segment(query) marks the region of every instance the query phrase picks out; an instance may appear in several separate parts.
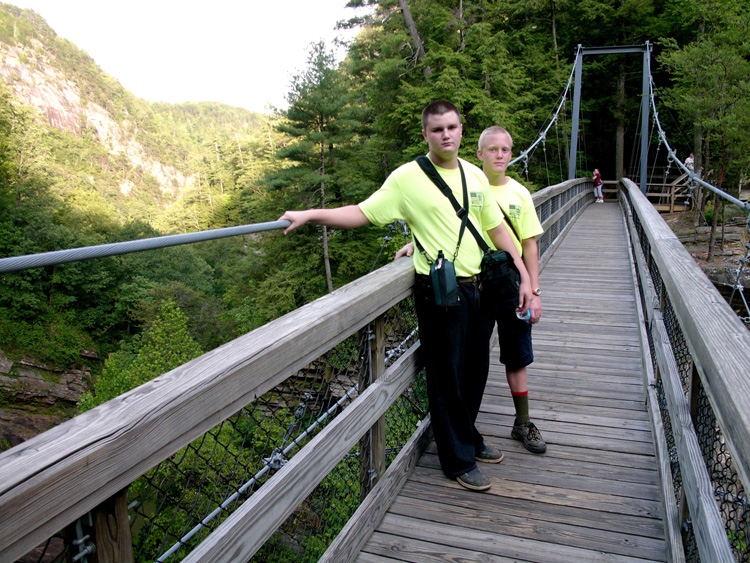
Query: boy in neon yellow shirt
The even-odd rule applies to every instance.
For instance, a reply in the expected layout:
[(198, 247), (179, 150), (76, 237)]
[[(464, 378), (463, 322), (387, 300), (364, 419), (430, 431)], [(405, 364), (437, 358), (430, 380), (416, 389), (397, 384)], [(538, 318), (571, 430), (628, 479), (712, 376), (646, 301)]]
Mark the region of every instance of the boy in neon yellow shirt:
[[(433, 431), (443, 472), (467, 489), (481, 491), (490, 488), (491, 483), (478, 468), (476, 462), (497, 463), (504, 457), (501, 451), (485, 443), (475, 424), (485, 387), (489, 365), (489, 338), (494, 321), (480, 305), (480, 290), (477, 276), (480, 272), (482, 252), (472, 236), (465, 236), (456, 249), (461, 222), (450, 203), (414, 161), (401, 166), (391, 174), (380, 189), (360, 204), (333, 209), (316, 209), (286, 212), (279, 220), (290, 220), (285, 234), (309, 222), (339, 228), (353, 228), (370, 223), (385, 225), (398, 219), (405, 219), (426, 252), (414, 254), (415, 276), (415, 300), (420, 330), (420, 340), (425, 352), (428, 394)], [(425, 107), (422, 114), (422, 134), (428, 145), (428, 157), (460, 202), (464, 202), (461, 175), (463, 169), (469, 194), (469, 218), (481, 232), (486, 232), (495, 246), (510, 253), (521, 273), (519, 305), (525, 312), (531, 300), (530, 278), (491, 194), (486, 177), (477, 167), (458, 158), (462, 132), (461, 112), (450, 102), (438, 100)], [(435, 260), (441, 249), (449, 260), (455, 254), (455, 266), (460, 298), (457, 306), (442, 307), (435, 304), (429, 273), (429, 263)]]
[(533, 362), (533, 353), (531, 341), (531, 325), (539, 321), (542, 311), (539, 284), (539, 266), (536, 236), (543, 233), (530, 193), (524, 186), (505, 174), (512, 155), (512, 138), (507, 130), (497, 125), (484, 130), (479, 139), (477, 157), (483, 162), (483, 171), (489, 181), (494, 197), (509, 219), (520, 240), (514, 236), (514, 242), (529, 272), (533, 294), (530, 306), (531, 316), (528, 325), (515, 316), (515, 302), (495, 303), (495, 314), (501, 351), (500, 361), (506, 366), (506, 375), (516, 411), (511, 437), (523, 442), (526, 449), (534, 453), (545, 453), (546, 445), (539, 431), (529, 417), (527, 374), (527, 366)]

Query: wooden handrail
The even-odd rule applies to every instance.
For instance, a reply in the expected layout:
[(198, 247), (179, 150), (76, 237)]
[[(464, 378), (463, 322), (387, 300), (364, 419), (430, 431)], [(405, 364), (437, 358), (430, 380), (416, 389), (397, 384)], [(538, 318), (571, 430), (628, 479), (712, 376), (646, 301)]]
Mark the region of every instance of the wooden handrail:
[[(538, 210), (544, 203), (551, 200), (555, 197), (560, 196), (572, 188), (581, 187), (580, 192), (571, 197), (556, 210), (545, 217), (541, 221), (544, 232), (548, 233), (551, 227), (563, 218), (572, 209), (580, 205), (582, 210), (586, 200), (593, 201), (593, 181), (589, 178), (569, 180), (550, 186), (531, 195), (535, 206)], [(560, 245), (565, 235), (572, 227), (579, 215), (577, 213), (561, 230), (539, 258), (539, 266), (541, 271), (554, 253), (555, 249)]]
[(724, 433), (734, 462), (744, 484), (750, 486), (750, 411), (747, 407), (750, 403), (750, 333), (745, 326), (653, 207), (632, 183), (626, 180), (633, 205), (641, 220), (641, 224), (651, 243), (651, 253), (658, 266), (673, 307), (719, 423)]
[[(690, 405), (681, 381), (662, 313), (665, 293), (669, 296), (671, 305), (689, 350), (694, 367), (693, 372), (700, 379), (730, 451), (735, 469), (747, 491), (748, 459), (750, 452), (750, 415), (746, 407), (750, 402), (750, 383), (746, 380), (750, 369), (750, 333), (634, 183), (624, 178), (623, 185), (628, 197), (624, 203), (627, 216), (631, 213), (637, 217), (650, 246), (650, 255), (637, 259), (645, 303), (645, 322), (651, 333), (656, 362), (670, 416), (682, 477), (682, 489), (695, 532), (697, 545), (703, 559), (713, 561), (734, 561), (724, 524), (721, 518), (690, 414)], [(654, 261), (659, 271), (661, 288), (654, 287), (647, 261)], [(630, 230), (638, 241), (638, 235), (631, 221)]]

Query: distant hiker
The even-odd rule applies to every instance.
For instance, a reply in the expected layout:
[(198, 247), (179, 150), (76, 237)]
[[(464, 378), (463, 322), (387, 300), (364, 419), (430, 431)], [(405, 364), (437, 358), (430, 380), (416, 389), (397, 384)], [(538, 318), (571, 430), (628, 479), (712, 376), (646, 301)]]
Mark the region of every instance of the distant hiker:
[(595, 168), (593, 178), (595, 197), (596, 195), (596, 203), (604, 203), (603, 192), (603, 182), (601, 178), (601, 175), (598, 169)]

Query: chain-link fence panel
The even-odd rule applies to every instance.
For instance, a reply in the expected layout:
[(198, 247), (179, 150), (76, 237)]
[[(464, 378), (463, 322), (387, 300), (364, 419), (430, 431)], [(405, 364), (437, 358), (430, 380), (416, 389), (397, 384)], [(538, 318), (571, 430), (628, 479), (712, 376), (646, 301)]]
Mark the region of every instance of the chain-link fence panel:
[[(368, 380), (370, 368), (371, 328), (365, 327), (273, 389), (257, 399), (136, 481), (128, 493), (135, 561), (179, 561), (197, 545), (330, 422), (357, 396), (363, 379)], [(256, 555), (253, 560), (268, 562), (316, 561), (359, 505), (360, 496), (360, 456), (357, 446), (344, 458)], [(416, 380), (386, 412), (388, 461), (392, 460), (428, 411), (423, 376)], [(390, 364), (417, 341), (418, 335), (413, 300), (408, 298), (384, 314), (386, 365)]]

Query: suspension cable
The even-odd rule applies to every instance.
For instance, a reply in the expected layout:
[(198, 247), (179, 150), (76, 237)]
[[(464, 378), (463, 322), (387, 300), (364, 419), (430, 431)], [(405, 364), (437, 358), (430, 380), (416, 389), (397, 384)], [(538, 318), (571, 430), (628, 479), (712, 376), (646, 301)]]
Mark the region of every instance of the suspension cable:
[[(746, 231), (750, 235), (750, 203), (742, 201), (730, 195), (700, 178), (700, 174), (687, 168), (684, 162), (680, 161), (675, 152), (670, 146), (667, 140), (666, 135), (659, 121), (659, 116), (655, 102), (655, 91), (649, 63), (649, 100), (652, 107), (653, 119), (659, 133), (660, 141), (664, 143), (668, 151), (669, 159), (674, 161), (677, 167), (689, 176), (688, 187), (691, 195), (697, 184), (701, 185), (718, 196), (742, 209), (746, 214)], [(750, 324), (750, 307), (744, 295), (741, 277), (744, 269), (750, 257), (750, 241), (746, 245), (746, 255), (740, 262), (735, 272), (735, 277), (732, 294), (728, 303), (731, 306), (735, 293), (739, 291), (748, 314), (745, 318), (740, 317), (746, 324)], [(718, 213), (717, 208), (713, 212)]]
[[(549, 123), (543, 131), (539, 133), (536, 140), (524, 151), (523, 151), (515, 158), (509, 162), (508, 166), (512, 165), (518, 161), (523, 159), (527, 161), (530, 153), (532, 152), (537, 145), (545, 139), (547, 133), (553, 124), (556, 123), (558, 116), (567, 98), (567, 96), (574, 78), (575, 64), (574, 64), (564, 91), (561, 97), (562, 99)], [(579, 49), (581, 48), (579, 44)]]
[(370, 269), (370, 273), (374, 270), (388, 242), (390, 242), (393, 238), (392, 234), (397, 228), (401, 228), (401, 233), (405, 240), (405, 244), (409, 242), (409, 235), (407, 222), (403, 220), (398, 220), (388, 225), (389, 231), (383, 237), (383, 242), (379, 251)]
[[(336, 411), (359, 392), (359, 384), (356, 384), (334, 404), (317, 418), (302, 432), (291, 440), (289, 444), (284, 447), (291, 437), (292, 433), (298, 422), (304, 415), (307, 409), (307, 402), (313, 397), (309, 393), (305, 393), (303, 404), (295, 410), (295, 417), (286, 432), (281, 445), (275, 448), (269, 457), (262, 458), (263, 466), (247, 481), (222, 502), (216, 508), (155, 560), (159, 563), (163, 563), (193, 537), (204, 528), (233, 502), (239, 499), (242, 494), (255, 484), (265, 475), (271, 471), (277, 470), (287, 463), (287, 456), (293, 449), (304, 446), (303, 440), (311, 436), (314, 430), (334, 415)], [(406, 342), (413, 338), (418, 329), (415, 329), (399, 343), (397, 347), (386, 355), (386, 361), (401, 355), (406, 348)], [(419, 407), (419, 413), (425, 414)]]
[(228, 237), (284, 228), (292, 224), (287, 220), (268, 222), (174, 235), (169, 235), (138, 240), (121, 242), (85, 247), (54, 251), (30, 255), (0, 258), (0, 273), (17, 271), (46, 266), (124, 254), (172, 246), (187, 244)]

